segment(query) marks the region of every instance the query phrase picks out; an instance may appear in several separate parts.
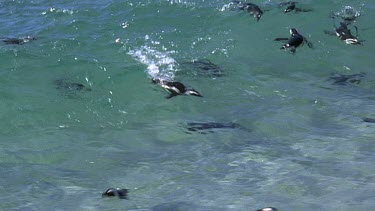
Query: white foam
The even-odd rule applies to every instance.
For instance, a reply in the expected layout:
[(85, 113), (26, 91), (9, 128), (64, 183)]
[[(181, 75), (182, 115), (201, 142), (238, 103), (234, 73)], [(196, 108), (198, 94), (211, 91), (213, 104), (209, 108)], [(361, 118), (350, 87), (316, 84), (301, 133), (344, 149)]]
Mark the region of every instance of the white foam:
[(71, 15), (75, 12), (71, 9), (60, 9), (52, 7), (47, 10), (41, 13), (44, 15), (46, 15), (48, 13), (62, 13)]
[(172, 79), (174, 78), (174, 74), (176, 70), (176, 62), (169, 54), (174, 52), (172, 51), (168, 51), (162, 52), (155, 49), (149, 46), (143, 46), (137, 49), (131, 50), (127, 53), (130, 55), (138, 61), (146, 65), (147, 65), (147, 67), (146, 71), (149, 76), (153, 78)]

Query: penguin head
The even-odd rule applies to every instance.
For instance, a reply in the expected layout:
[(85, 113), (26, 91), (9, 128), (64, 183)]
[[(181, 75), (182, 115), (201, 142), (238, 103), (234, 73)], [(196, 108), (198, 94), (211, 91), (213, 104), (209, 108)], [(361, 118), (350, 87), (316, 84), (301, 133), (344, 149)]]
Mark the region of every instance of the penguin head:
[(255, 16), (255, 17), (258, 22), (263, 14), (263, 11), (260, 10), (256, 12), (254, 16)]
[(262, 209), (256, 210), (259, 211), (276, 211), (279, 209), (272, 207), (267, 207)]
[(199, 97), (203, 97), (200, 93), (193, 89), (189, 89), (185, 91), (184, 94), (187, 95), (191, 95)]
[(290, 33), (293, 37), (293, 35), (297, 35), (298, 33), (298, 32), (295, 28), (291, 28), (290, 31)]
[(295, 9), (295, 2), (291, 2), (289, 6), (284, 10), (284, 13), (286, 13), (290, 12)]

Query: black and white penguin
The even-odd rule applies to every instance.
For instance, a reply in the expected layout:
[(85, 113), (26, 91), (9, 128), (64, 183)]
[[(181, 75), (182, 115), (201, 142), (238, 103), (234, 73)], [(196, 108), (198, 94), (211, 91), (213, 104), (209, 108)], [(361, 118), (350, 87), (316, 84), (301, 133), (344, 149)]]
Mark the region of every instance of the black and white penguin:
[(301, 12), (309, 12), (313, 10), (309, 9), (304, 9), (296, 7), (296, 3), (298, 2), (289, 1), (289, 2), (280, 3), (279, 6), (281, 6), (288, 5), (288, 6), (284, 11), (284, 13), (289, 13), (287, 12), (295, 11), (296, 13)]
[(231, 2), (240, 5), (237, 7), (241, 10), (245, 11), (249, 13), (255, 17), (258, 22), (263, 14), (263, 12), (258, 5), (252, 3), (248, 3), (239, 1), (233, 1)]
[(284, 13), (287, 13), (292, 11), (296, 9), (296, 5), (294, 4), (297, 2), (289, 2), (289, 6), (284, 10)]
[[(326, 30), (323, 32), (329, 35), (333, 35), (337, 36), (340, 40), (344, 41), (346, 44), (350, 44), (354, 45), (359, 44), (363, 44), (358, 39), (356, 36), (352, 35), (350, 29), (348, 29), (348, 25), (351, 23), (345, 22), (340, 22), (340, 27), (336, 28), (335, 26), (335, 30), (334, 32)], [(356, 26), (353, 27), (356, 29), (358, 35), (358, 31)]]
[(278, 211), (278, 209), (273, 207), (267, 207), (265, 208), (264, 208), (256, 210), (257, 211)]
[(114, 197), (116, 196), (121, 199), (128, 199), (128, 189), (110, 188), (108, 189), (103, 193), (102, 192), (102, 197)]
[(29, 42), (33, 40), (36, 40), (36, 38), (28, 36), (27, 37), (21, 38), (0, 38), (0, 40), (2, 40), (5, 44), (10, 45), (10, 44), (21, 45), (25, 43)]
[(203, 97), (200, 93), (195, 90), (191, 88), (188, 88), (183, 84), (179, 82), (175, 82), (163, 80), (161, 79), (154, 78), (153, 77), (152, 82), (159, 85), (165, 89), (169, 92), (170, 92), (170, 95), (165, 98), (169, 99), (178, 95), (190, 95), (199, 97)]
[(340, 22), (340, 27), (339, 27), (335, 29), (336, 35), (337, 36), (347, 44), (360, 44), (360, 43), (357, 37), (353, 36), (347, 26), (349, 24), (342, 22)]
[(291, 37), (289, 38), (277, 38), (273, 40), (278, 41), (287, 41), (287, 43), (283, 45), (280, 49), (291, 49), (291, 52), (294, 53), (296, 52), (296, 48), (298, 47), (305, 42), (306, 42), (309, 47), (311, 48), (313, 47), (311, 42), (307, 41), (305, 37), (298, 33), (298, 32), (295, 28), (291, 28), (290, 31)]

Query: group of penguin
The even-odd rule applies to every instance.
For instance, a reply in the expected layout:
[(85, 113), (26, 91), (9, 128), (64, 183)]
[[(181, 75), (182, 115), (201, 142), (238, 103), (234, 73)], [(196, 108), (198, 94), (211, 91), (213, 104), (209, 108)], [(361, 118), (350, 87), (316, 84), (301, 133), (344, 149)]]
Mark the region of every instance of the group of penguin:
[[(199, 97), (203, 97), (199, 92), (191, 88), (186, 87), (185, 85), (179, 82), (165, 80), (157, 78), (153, 78), (152, 82), (159, 85), (171, 94), (165, 98), (169, 99), (175, 96), (182, 95), (190, 95)], [(340, 23), (340, 27), (335, 27), (335, 31), (331, 31), (325, 30), (324, 33), (330, 35), (336, 36), (347, 44), (357, 45), (355, 44), (362, 44), (360, 40), (356, 37), (359, 35), (354, 36), (348, 27), (354, 19), (359, 16), (353, 15), (354, 16), (341, 17), (344, 21)], [(281, 41), (286, 42), (279, 49), (290, 50), (293, 55), (296, 51), (296, 48), (306, 43), (309, 48), (313, 48), (313, 44), (309, 41), (294, 28), (290, 28), (290, 38), (275, 38), (274, 41)], [(259, 6), (253, 3), (238, 1), (232, 1), (231, 4), (237, 5), (237, 9), (250, 13), (258, 22), (264, 13), (264, 12)], [(296, 7), (297, 2), (291, 1), (284, 2), (277, 4), (280, 6), (287, 6), (283, 13), (288, 13), (292, 11), (299, 12), (309, 12), (313, 10), (309, 9), (304, 9)], [(357, 34), (358, 34), (357, 26), (353, 26), (356, 30)], [(331, 17), (334, 18), (334, 15)]]
[[(128, 189), (112, 188), (110, 188), (106, 190), (106, 191), (102, 193), (102, 197), (118, 197), (120, 199), (128, 199), (128, 195), (129, 191)], [(261, 209), (255, 210), (258, 211), (278, 211), (278, 209), (274, 207), (266, 207)]]
[[(159, 85), (170, 93), (166, 98), (168, 99), (180, 95), (189, 95), (199, 97), (204, 97), (199, 92), (192, 88), (184, 85), (183, 83), (175, 81), (171, 81), (159, 78), (152, 78), (152, 83)], [(340, 27), (335, 27), (335, 31), (331, 31), (325, 30), (324, 33), (336, 36), (347, 44), (361, 44), (361, 41), (357, 37), (358, 35), (354, 36), (348, 27), (354, 19), (359, 16), (353, 15), (355, 16), (341, 17), (344, 21), (340, 23)], [(290, 28), (290, 38), (275, 38), (274, 41), (281, 41), (285, 42), (280, 49), (289, 50), (294, 54), (296, 52), (296, 48), (306, 43), (309, 48), (313, 48), (312, 42), (310, 42), (294, 28)], [(231, 4), (237, 5), (237, 9), (247, 12), (253, 16), (258, 22), (264, 13), (264, 12), (258, 5), (251, 3), (233, 0)], [(70, 90), (85, 90), (90, 91), (91, 89), (85, 87), (83, 84), (70, 82), (64, 79), (55, 80), (56, 87), (59, 89)], [(104, 197), (117, 197), (121, 199), (128, 199), (128, 189), (113, 188), (109, 188), (101, 195)], [(360, 79), (357, 77), (363, 77), (363, 73), (345, 76), (343, 75), (335, 75), (331, 77), (337, 83), (342, 83), (348, 81), (352, 83), (359, 83)], [(2, 37), (0, 40), (6, 44), (21, 45), (37, 39), (33, 37), (28, 36), (23, 38), (12, 38)], [(298, 12), (309, 12), (313, 10), (309, 9), (304, 9), (296, 7), (297, 2), (291, 1), (278, 3), (279, 6), (287, 6), (283, 13), (288, 13), (293, 11)], [(189, 130), (194, 131), (201, 128), (236, 127), (232, 124), (226, 124), (210, 123), (197, 126), (194, 124), (202, 124), (200, 123), (191, 123), (194, 125)], [(204, 65), (203, 70), (207, 65), (207, 68), (218, 68), (211, 63), (204, 62), (193, 62), (193, 64)], [(256, 211), (276, 211), (279, 209), (272, 207), (265, 207)], [(375, 123), (375, 118), (364, 118), (365, 122)], [(358, 34), (357, 26), (355, 27), (357, 34)]]

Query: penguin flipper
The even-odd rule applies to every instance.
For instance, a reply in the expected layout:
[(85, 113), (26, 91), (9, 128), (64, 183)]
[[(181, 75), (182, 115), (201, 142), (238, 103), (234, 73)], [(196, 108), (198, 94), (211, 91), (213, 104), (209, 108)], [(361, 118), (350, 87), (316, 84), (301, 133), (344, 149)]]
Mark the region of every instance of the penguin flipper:
[(287, 41), (290, 39), (288, 38), (275, 38), (274, 41)]
[(306, 42), (309, 48), (313, 48), (313, 44), (304, 37), (303, 38), (304, 42)]
[(174, 93), (169, 93), (171, 94), (167, 96), (166, 99), (169, 99), (178, 95)]
[(328, 35), (335, 36), (336, 36), (336, 33), (332, 31), (326, 30), (324, 30), (324, 33)]
[(310, 9), (307, 9), (295, 8), (295, 12), (297, 13), (302, 12), (310, 12), (314, 10)]

